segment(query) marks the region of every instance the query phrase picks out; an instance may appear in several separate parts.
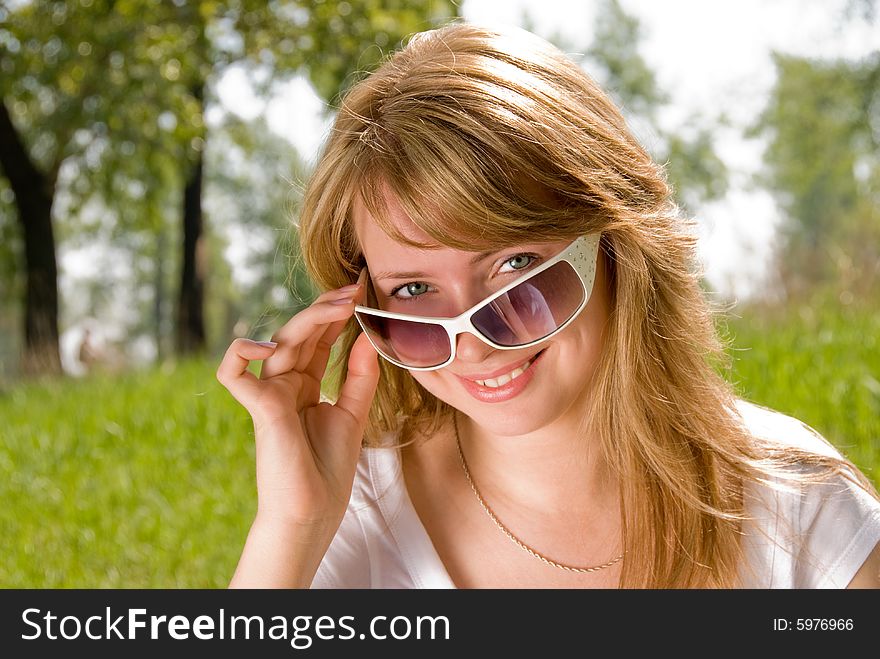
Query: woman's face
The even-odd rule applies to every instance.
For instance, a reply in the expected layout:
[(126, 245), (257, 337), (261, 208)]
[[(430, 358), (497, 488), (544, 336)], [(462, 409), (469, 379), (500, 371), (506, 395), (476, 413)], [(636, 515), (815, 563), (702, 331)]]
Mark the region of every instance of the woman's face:
[[(608, 284), (601, 249), (595, 282), (588, 305), (572, 323), (550, 339), (535, 346), (513, 350), (497, 350), (467, 332), (458, 336), (454, 362), (435, 371), (411, 371), (412, 376), (429, 392), (470, 417), (488, 431), (498, 435), (518, 435), (538, 430), (555, 422), (580, 418), (582, 406), (590, 394), (590, 384), (603, 347), (603, 329), (609, 316)], [(354, 207), (355, 227), (364, 253), (379, 307), (385, 310), (425, 316), (454, 317), (564, 249), (571, 240), (548, 243), (528, 243), (485, 253), (458, 250), (442, 246), (435, 249), (421, 249), (394, 241), (378, 225), (360, 201)], [(387, 196), (389, 218), (406, 237), (425, 242), (432, 240), (412, 223), (395, 198)]]

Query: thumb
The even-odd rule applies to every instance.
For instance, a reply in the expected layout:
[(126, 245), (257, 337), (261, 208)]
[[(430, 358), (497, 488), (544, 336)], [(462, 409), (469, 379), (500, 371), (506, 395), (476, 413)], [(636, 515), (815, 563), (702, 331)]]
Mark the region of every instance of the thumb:
[(361, 333), (356, 340), (349, 355), (347, 378), (342, 386), (336, 405), (349, 412), (357, 421), (361, 428), (365, 427), (371, 403), (374, 397), (379, 377), (378, 355), (366, 335)]

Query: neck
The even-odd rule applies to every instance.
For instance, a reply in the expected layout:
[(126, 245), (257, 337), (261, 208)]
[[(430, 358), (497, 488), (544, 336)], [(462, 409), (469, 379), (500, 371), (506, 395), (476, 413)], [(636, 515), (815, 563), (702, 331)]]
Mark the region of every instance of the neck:
[(572, 415), (562, 417), (539, 429), (520, 435), (499, 435), (459, 414), (457, 420), (459, 441), (472, 478), (483, 497), (500, 509), (513, 509), (539, 515), (572, 514), (590, 517), (609, 506), (617, 497), (616, 485), (601, 454), (596, 433), (582, 429), (579, 420)]

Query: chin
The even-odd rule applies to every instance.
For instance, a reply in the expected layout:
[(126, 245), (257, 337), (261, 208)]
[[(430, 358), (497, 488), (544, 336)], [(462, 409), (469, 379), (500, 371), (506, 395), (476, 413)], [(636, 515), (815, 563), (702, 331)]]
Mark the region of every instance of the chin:
[[(491, 413), (480, 413), (484, 410), (478, 410), (468, 415), (475, 424), (498, 437), (517, 437), (529, 434), (540, 430), (552, 422), (555, 417), (531, 414), (522, 415), (522, 418), (514, 417), (508, 414)], [(467, 411), (462, 410), (465, 414)]]
[(493, 435), (511, 437), (525, 435), (539, 430), (552, 423), (572, 406), (563, 403), (567, 398), (555, 386), (551, 392), (543, 392), (536, 389), (523, 391), (520, 395), (508, 401), (500, 403), (484, 403), (471, 398), (465, 391), (451, 392), (452, 387), (425, 387), (428, 391), (454, 408)]

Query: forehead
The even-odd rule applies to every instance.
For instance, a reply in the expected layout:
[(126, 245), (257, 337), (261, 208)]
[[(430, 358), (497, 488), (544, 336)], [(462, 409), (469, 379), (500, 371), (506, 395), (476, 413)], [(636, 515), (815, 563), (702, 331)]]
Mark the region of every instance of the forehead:
[(353, 217), (355, 229), (361, 248), (368, 263), (383, 262), (393, 262), (398, 259), (423, 258), (433, 254), (455, 250), (439, 244), (413, 222), (397, 199), (393, 195), (385, 193), (384, 197), (385, 209), (385, 219), (408, 240), (429, 245), (429, 247), (420, 247), (399, 242), (386, 233), (373, 216), (363, 201), (359, 196), (355, 198), (353, 206)]
[[(439, 203), (432, 201), (430, 190), (425, 196), (405, 206), (381, 178), (375, 185), (352, 196), (351, 219), (358, 243), (372, 272), (389, 270), (405, 264), (409, 267), (415, 263), (452, 269), (461, 264), (471, 263), (506, 247), (529, 245), (553, 246), (569, 244), (579, 233), (560, 231), (556, 222), (508, 221), (507, 217), (517, 217), (517, 208), (513, 206), (500, 222), (498, 217), (475, 216), (479, 209), (455, 207), (454, 201), (445, 211)], [(546, 203), (542, 191), (529, 189), (527, 194)], [(409, 212), (416, 213), (416, 221), (410, 216)]]

